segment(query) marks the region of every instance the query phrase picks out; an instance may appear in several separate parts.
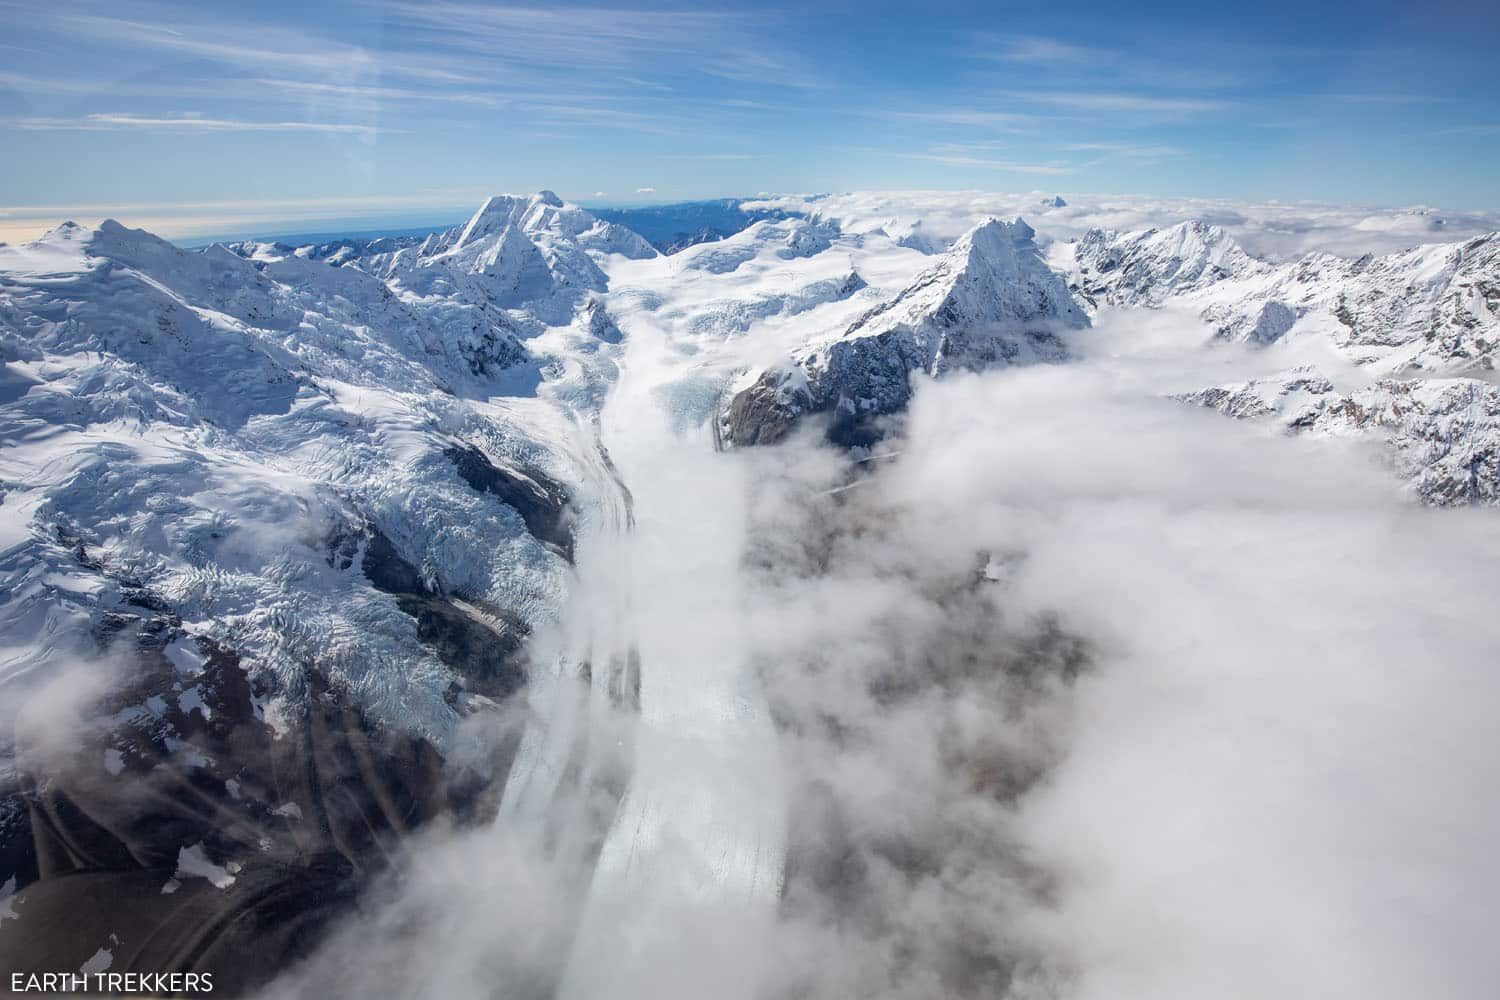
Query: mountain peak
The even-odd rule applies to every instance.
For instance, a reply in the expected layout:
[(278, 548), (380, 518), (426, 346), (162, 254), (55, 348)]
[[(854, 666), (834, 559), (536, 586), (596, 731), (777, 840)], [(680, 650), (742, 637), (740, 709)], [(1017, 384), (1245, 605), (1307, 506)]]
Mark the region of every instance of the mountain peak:
[(1083, 288), (1091, 296), (1122, 305), (1159, 302), (1165, 296), (1203, 287), (1227, 278), (1246, 276), (1265, 266), (1245, 251), (1225, 228), (1196, 218), (1167, 227), (1124, 233), (1092, 228), (1074, 246)]
[(41, 247), (63, 243), (76, 243), (86, 241), (94, 234), (94, 230), (68, 219), (31, 241), (29, 245)]
[(494, 195), (487, 198), (463, 228), (453, 248), (458, 249), (477, 239), (498, 233), (516, 221), (529, 206), (529, 200), (510, 195)]
[(843, 444), (869, 444), (880, 437), (879, 417), (901, 410), (911, 395), (910, 376), (916, 372), (937, 376), (955, 370), (1064, 360), (1069, 353), (1058, 329), (1088, 327), (1087, 316), (1072, 298), (1064, 277), (1050, 268), (1035, 244), (1035, 231), (1019, 216), (1010, 222), (989, 216), (970, 229), (897, 295), (861, 316), (839, 336), (793, 354), (791, 368), (771, 369), (732, 399), (723, 426), (728, 440), (736, 445), (773, 443), (786, 435), (804, 413), (834, 412), (829, 437)]
[(989, 255), (1013, 253), (1014, 248), (1032, 245), (1036, 234), (1034, 229), (1019, 216), (1009, 223), (993, 216), (986, 218), (960, 237), (955, 243), (950, 253), (961, 256), (974, 254)]
[(989, 216), (959, 238), (947, 253), (892, 302), (894, 316), (879, 325), (920, 323), (952, 328), (1053, 319), (1075, 327), (1087, 325), (1087, 320), (1067, 291), (1066, 284), (1047, 264), (1036, 245), (1034, 229), (1018, 216), (1011, 223)]

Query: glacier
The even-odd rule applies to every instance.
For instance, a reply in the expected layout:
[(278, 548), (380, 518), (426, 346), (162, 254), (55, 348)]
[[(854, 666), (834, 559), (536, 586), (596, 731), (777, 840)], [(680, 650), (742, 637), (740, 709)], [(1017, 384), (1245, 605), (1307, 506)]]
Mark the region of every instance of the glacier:
[[(1152, 365), (1143, 435), (1173, 420), (1261, 456), (1325, 448), (1349, 479), (1306, 485), (1310, 503), (1460, 508), (1500, 503), (1500, 403), (1493, 372), (1500, 327), (1500, 233), (1394, 248), (1384, 233), (1369, 253), (1253, 253), (1211, 218), (1140, 228), (1085, 226), (1088, 199), (880, 193), (755, 199), (656, 220), (657, 242), (544, 191), (488, 198), (465, 224), (440, 233), (295, 246), (250, 240), (191, 251), (109, 220), (93, 230), (66, 223), (32, 244), (0, 247), (0, 627), (5, 743), (0, 745), (0, 911), (23, 927), (56, 928), (80, 890), (117, 892), (123, 909), (78, 935), (82, 963), (139, 912), (165, 929), (137, 961), (166, 961), (189, 925), (272, 911), (334, 922), (404, 840), (457, 821), (498, 857), (524, 841), (560, 871), (556, 922), (537, 932), (543, 969), (525, 983), (551, 996), (648, 995), (679, 956), (671, 995), (755, 995), (792, 903), (826, 882), (794, 831), (818, 822), (891, 862), (893, 883), (930, 862), (890, 848), (910, 832), (868, 802), (861, 829), (836, 800), (811, 819), (788, 746), (860, 740), (820, 674), (789, 700), (773, 679), (806, 650), (780, 648), (761, 601), (850, 558), (848, 531), (872, 544), (875, 578), (912, 579), (968, 632), (1042, 671), (996, 693), (953, 662), (937, 696), (909, 677), (879, 678), (870, 700), (936, 699), (962, 757), (986, 740), (953, 692), (979, 689), (1040, 730), (1087, 662), (1086, 645), (1044, 616), (1013, 635), (992, 604), (1027, 571), (1023, 541), (999, 537), (954, 559), (963, 572), (930, 580), (882, 530), (953, 498), (906, 481), (899, 450), (930, 432), (936, 399), (965, 401), (981, 454), (1028, 421), (1050, 427), (1044, 389), (1086, 415), (1067, 373), (1104, 401)], [(977, 779), (1009, 811), (1055, 762), (1050, 744)], [(247, 988), (273, 972), (230, 961), (274, 936), (242, 920), (204, 947)], [(1041, 876), (1007, 860), (994, 876), (1023, 896)], [(829, 624), (866, 607), (854, 586), (827, 599)], [(1149, 465), (1149, 454), (1079, 457), (1105, 471)], [(1160, 327), (1176, 338), (1160, 358), (1142, 331)], [(1033, 951), (1006, 943), (1006, 962), (1023, 969)], [(980, 858), (996, 846), (978, 835), (957, 838)], [(859, 756), (817, 762), (837, 769), (870, 766)], [(945, 631), (918, 616), (908, 635)], [(992, 497), (1029, 486), (1002, 479)]]

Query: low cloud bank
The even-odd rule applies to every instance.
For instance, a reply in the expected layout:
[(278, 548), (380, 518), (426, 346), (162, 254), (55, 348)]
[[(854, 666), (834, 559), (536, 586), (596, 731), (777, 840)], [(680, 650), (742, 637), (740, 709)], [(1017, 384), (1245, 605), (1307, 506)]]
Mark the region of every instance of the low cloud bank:
[[(768, 685), (792, 720), (788, 772), (805, 776), (789, 811), (813, 831), (790, 845), (785, 947), (803, 961), (778, 965), (779, 995), (1183, 997), (1487, 995), (1500, 966), (1485, 942), (1486, 904), (1500, 877), (1490, 846), (1500, 831), (1500, 808), (1486, 793), (1500, 628), (1490, 612), (1500, 568), (1500, 526), (1484, 513), (1420, 510), (1401, 497), (1373, 452), (1341, 442), (1289, 439), (1221, 418), (1202, 420), (1109, 367), (1089, 364), (961, 377), (921, 388), (896, 457), (835, 512), (807, 513), (802, 522), (839, 524), (765, 626), (777, 635)], [(976, 551), (986, 553), (978, 583), (962, 586)]]
[[(1500, 807), (1489, 794), (1499, 641), (1500, 526), (1489, 512), (1420, 509), (1403, 492), (1374, 447), (1333, 439), (1293, 438), (1173, 402), (1162, 394), (1243, 358), (1233, 346), (1205, 350), (1189, 321), (1104, 315), (1083, 361), (923, 382), (899, 431), (862, 462), (803, 438), (780, 448), (711, 455), (703, 432), (672, 431), (649, 355), (640, 349), (606, 417), (626, 422), (615, 458), (637, 497), (638, 532), (619, 551), (621, 592), (598, 586), (574, 615), (592, 628), (631, 601), (642, 657), (641, 712), (597, 716), (585, 768), (535, 823), (417, 840), (402, 875), (310, 965), (271, 992), (311, 996), (333, 984), (400, 984), (450, 996), (550, 997), (560, 984), (614, 982), (617, 997), (698, 997), (715, 982), (723, 995), (764, 998), (941, 997), (1191, 998), (1489, 996), (1500, 964), (1488, 940)], [(785, 858), (768, 922), (757, 917), (767, 859)], [(774, 722), (775, 766), (756, 762), (760, 724)], [(630, 949), (647, 940), (672, 960), (642, 964)]]
[(914, 229), (926, 241), (950, 242), (987, 215), (1002, 217), (1023, 216), (1045, 240), (1070, 241), (1092, 228), (1132, 231), (1198, 220), (1224, 227), (1250, 253), (1277, 261), (1292, 259), (1315, 250), (1346, 256), (1394, 252), (1422, 244), (1455, 242), (1500, 229), (1500, 213), (1471, 210), (1448, 210), (1422, 206), (1391, 208), (1298, 202), (1259, 202), (1201, 198), (1162, 198), (1134, 195), (1069, 195), (1060, 207), (1041, 192), (1014, 194), (982, 192), (900, 191), (837, 194), (820, 197), (780, 196), (746, 203), (746, 208), (782, 208), (839, 220), (846, 231), (861, 232), (880, 227), (899, 237)]

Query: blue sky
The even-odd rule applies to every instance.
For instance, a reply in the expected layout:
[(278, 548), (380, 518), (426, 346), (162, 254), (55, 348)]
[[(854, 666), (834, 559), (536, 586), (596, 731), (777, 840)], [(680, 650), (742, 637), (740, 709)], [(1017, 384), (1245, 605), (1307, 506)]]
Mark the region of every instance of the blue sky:
[(1370, 4), (1343, 13), (1321, 4), (1159, 4), (1144, 12), (1114, 3), (867, 4), (506, 6), (465, 1), (331, 3), (0, 3), (0, 238), (42, 220), (110, 214), (171, 230), (359, 220), (389, 223), (461, 216), (483, 193), (551, 188), (574, 200), (616, 203), (786, 191), (913, 187), (1102, 192), (1500, 209), (1500, 92), (1493, 70), (1500, 23), (1496, 4)]

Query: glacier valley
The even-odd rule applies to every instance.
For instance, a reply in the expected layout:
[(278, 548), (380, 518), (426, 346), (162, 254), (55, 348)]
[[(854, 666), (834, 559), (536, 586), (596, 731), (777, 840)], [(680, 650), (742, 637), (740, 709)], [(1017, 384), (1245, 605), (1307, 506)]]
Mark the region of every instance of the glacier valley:
[(1297, 229), (1284, 206), (1145, 205), (1023, 196), (869, 193), (702, 204), (641, 234), (546, 192), (492, 197), (449, 232), (295, 246), (253, 240), (189, 250), (111, 221), (0, 249), (0, 949), (17, 969), (209, 970), (229, 995), (629, 998), (1487, 996), (1500, 967), (1488, 940), (1500, 820), (1484, 764), (1494, 752), (1500, 637), (1500, 225), (1395, 212)]

